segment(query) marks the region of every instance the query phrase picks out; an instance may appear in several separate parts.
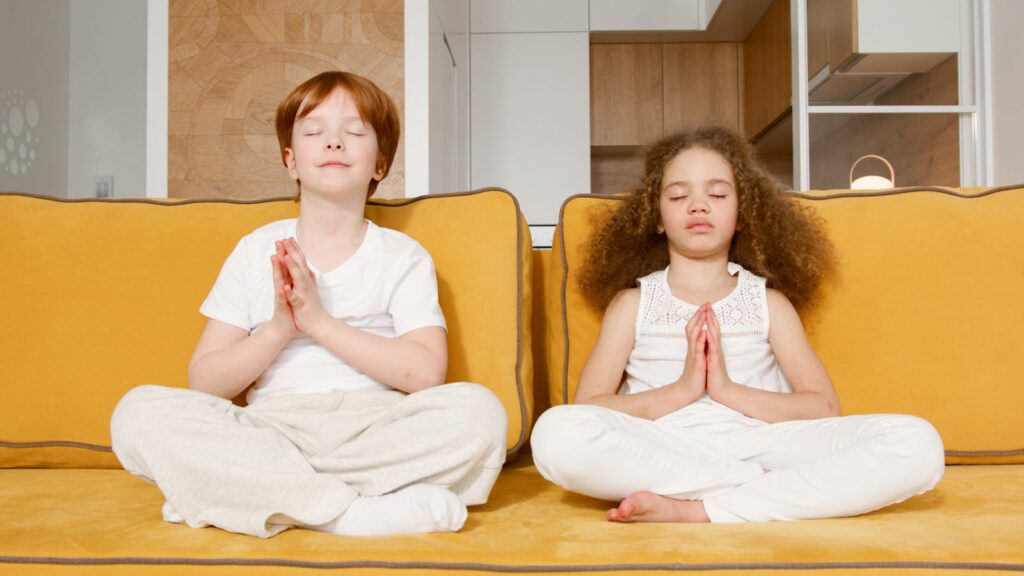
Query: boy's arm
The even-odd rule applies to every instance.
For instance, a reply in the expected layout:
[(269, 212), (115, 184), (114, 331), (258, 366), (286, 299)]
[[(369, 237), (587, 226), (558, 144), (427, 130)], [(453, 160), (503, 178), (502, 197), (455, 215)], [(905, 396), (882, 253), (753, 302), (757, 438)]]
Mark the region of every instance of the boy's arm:
[[(703, 357), (698, 354), (688, 354), (686, 367), (683, 374), (677, 382), (648, 391), (623, 395), (618, 394), (626, 364), (635, 343), (635, 326), (639, 305), (640, 289), (633, 288), (621, 291), (610, 303), (605, 313), (598, 339), (582, 371), (574, 400), (575, 404), (593, 404), (616, 410), (636, 417), (654, 420), (693, 402), (702, 395), (704, 390), (703, 373), (698, 365), (690, 366), (692, 359)], [(692, 332), (692, 326), (687, 325), (687, 333)], [(696, 341), (688, 338), (687, 342)]]
[(204, 329), (189, 364), (189, 382), (190, 388), (224, 398), (232, 399), (254, 382), (286, 345), (295, 330), (295, 322), (286, 299), (285, 286), (293, 282), (282, 259), (285, 254), (282, 243), (277, 243), (275, 255), (271, 257), (271, 263), (275, 294), (275, 307), (271, 320), (251, 334), (247, 331), (222, 321), (211, 318)]
[(316, 341), (348, 364), (376, 381), (405, 392), (410, 393), (444, 383), (447, 369), (447, 347), (445, 330), (438, 326), (425, 327), (410, 331), (397, 338), (382, 337), (351, 326), (342, 320), (328, 316), (309, 333)]
[(280, 330), (274, 323), (268, 323), (251, 335), (246, 331), (215, 319), (209, 319), (189, 363), (189, 382), (190, 388), (228, 399), (235, 397), (254, 381), (267, 367), (288, 341), (290, 333)]
[(769, 289), (767, 295), (770, 322), (768, 340), (777, 361), (792, 389), (792, 393), (784, 393), (765, 391), (727, 381), (717, 383), (714, 374), (724, 375), (724, 360), (721, 355), (720, 340), (716, 322), (715, 333), (709, 354), (709, 394), (716, 400), (748, 416), (767, 422), (821, 418), (839, 415), (839, 404), (836, 392), (826, 369), (806, 338), (799, 316), (787, 298), (778, 291)]
[(427, 326), (409, 331), (396, 338), (379, 336), (354, 327), (344, 321), (327, 314), (317, 292), (316, 281), (297, 242), (293, 238), (281, 242), (286, 255), (281, 256), (292, 283), (284, 286), (285, 299), (288, 303), (296, 326), (346, 363), (378, 382), (399, 390), (410, 393), (444, 383), (447, 369), (447, 346), (445, 329), (439, 326)]

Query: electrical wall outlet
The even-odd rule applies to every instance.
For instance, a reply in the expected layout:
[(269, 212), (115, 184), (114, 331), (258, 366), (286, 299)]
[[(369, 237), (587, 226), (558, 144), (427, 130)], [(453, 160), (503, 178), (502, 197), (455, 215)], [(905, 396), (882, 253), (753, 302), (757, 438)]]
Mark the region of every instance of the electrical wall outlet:
[(95, 177), (94, 183), (95, 198), (109, 198), (113, 197), (113, 175), (100, 175)]

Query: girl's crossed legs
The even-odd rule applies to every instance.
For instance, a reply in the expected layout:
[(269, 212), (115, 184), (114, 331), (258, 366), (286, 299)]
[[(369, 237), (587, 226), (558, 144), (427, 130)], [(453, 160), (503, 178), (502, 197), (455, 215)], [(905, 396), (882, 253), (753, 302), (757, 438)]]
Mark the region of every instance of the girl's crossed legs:
[(535, 463), (543, 476), (567, 490), (623, 503), (608, 513), (611, 520), (738, 522), (805, 519), (857, 515), (895, 503), (933, 488), (944, 471), (942, 442), (932, 425), (917, 417), (898, 415), (855, 416), (768, 424), (745, 418), (730, 427), (718, 420), (713, 424), (703, 424), (678, 413), (652, 422), (597, 406), (575, 405), (554, 407), (539, 418), (532, 439)]

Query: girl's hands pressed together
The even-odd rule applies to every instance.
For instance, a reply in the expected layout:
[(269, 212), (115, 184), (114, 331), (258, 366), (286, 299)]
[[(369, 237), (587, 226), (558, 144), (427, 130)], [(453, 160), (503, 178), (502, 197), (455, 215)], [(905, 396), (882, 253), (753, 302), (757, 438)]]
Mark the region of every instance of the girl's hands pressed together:
[(706, 332), (703, 328), (705, 321), (705, 304), (694, 315), (687, 324), (685, 328), (685, 333), (687, 345), (687, 352), (682, 374), (676, 384), (682, 393), (684, 406), (698, 399), (704, 394), (707, 387), (707, 358), (705, 352), (707, 337)]
[(315, 276), (308, 266), (307, 261), (297, 242), (293, 237), (278, 242), (279, 250), (283, 250), (284, 256), (280, 258), (292, 282), (283, 282), (282, 290), (284, 298), (289, 307), (295, 328), (317, 339), (316, 333), (331, 319), (324, 308), (318, 292)]
[(733, 384), (727, 372), (721, 342), (721, 328), (711, 304), (705, 304), (704, 309), (704, 316), (707, 329), (704, 333), (706, 342), (705, 359), (707, 366), (707, 375), (706, 386), (709, 396), (716, 401), (724, 403), (723, 399), (728, 390)]

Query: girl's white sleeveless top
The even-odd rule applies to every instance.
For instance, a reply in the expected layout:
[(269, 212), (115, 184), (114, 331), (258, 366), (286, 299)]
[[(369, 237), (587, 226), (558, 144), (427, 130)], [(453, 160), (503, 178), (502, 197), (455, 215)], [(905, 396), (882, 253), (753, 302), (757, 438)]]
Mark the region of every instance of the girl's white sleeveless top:
[[(626, 380), (619, 394), (630, 394), (654, 389), (674, 382), (681, 376), (687, 352), (685, 326), (700, 307), (676, 298), (669, 289), (666, 269), (654, 272), (640, 279), (640, 301), (635, 328), (635, 343), (626, 365)], [(729, 262), (728, 273), (738, 276), (737, 286), (730, 294), (711, 305), (721, 325), (723, 351), (729, 376), (733, 382), (763, 390), (777, 392), (792, 392), (790, 386), (777, 363), (768, 342), (769, 320), (765, 279), (751, 273), (738, 264)], [(739, 413), (713, 400), (706, 394), (698, 400), (674, 413), (695, 416), (704, 414), (715, 419), (731, 416), (747, 419)]]

